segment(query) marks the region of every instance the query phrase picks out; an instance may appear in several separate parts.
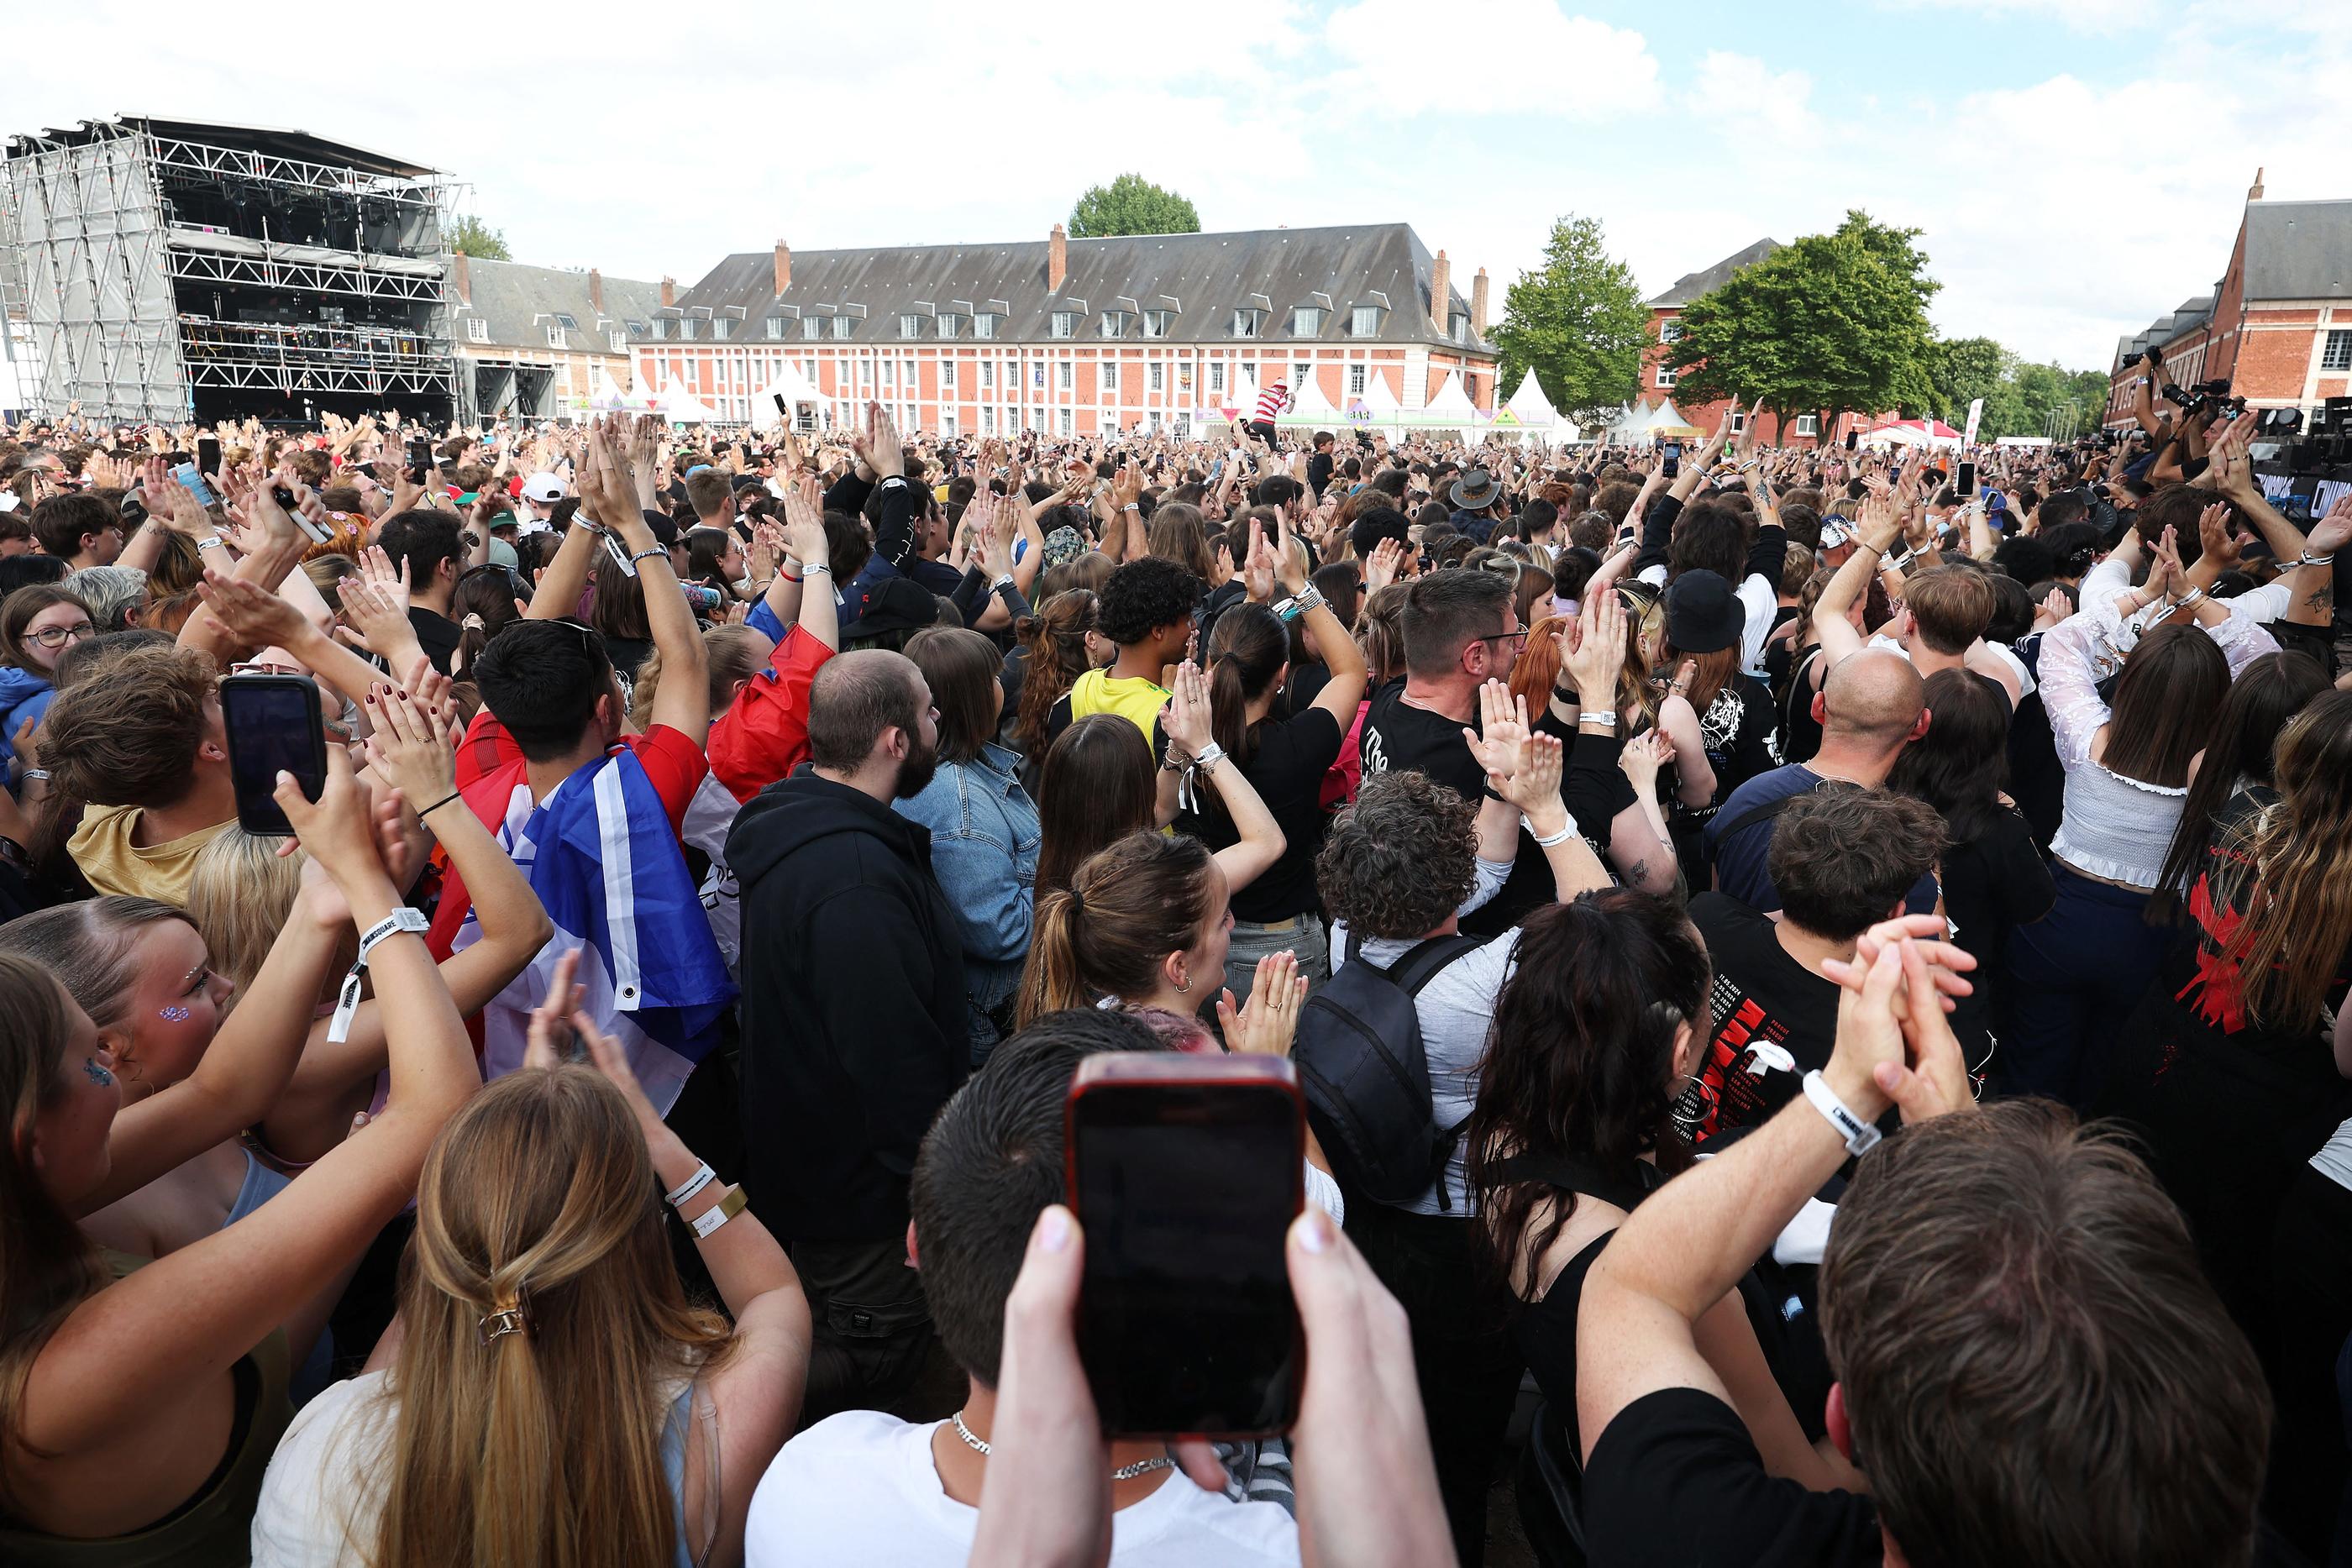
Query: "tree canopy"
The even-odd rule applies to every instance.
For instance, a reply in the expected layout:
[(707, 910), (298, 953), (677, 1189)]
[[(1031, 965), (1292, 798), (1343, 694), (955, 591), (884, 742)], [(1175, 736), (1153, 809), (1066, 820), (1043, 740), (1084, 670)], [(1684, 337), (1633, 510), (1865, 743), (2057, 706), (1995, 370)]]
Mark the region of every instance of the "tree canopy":
[(489, 227), (473, 214), (460, 214), (445, 233), (445, 242), (451, 252), (479, 259), (510, 261), (512, 257), (502, 231)]
[(2070, 426), (2095, 420), (2107, 394), (2108, 378), (2097, 371), (2068, 371), (2055, 363), (2028, 364), (1995, 340), (1982, 337), (1937, 341), (1933, 347), (1929, 375), (1933, 398), (1924, 410), (1957, 426), (1963, 425), (1970, 402), (1980, 397), (1985, 402), (1978, 436), (1984, 440), (2046, 434), (2052, 414), (2072, 403), (2076, 411)]
[(1067, 220), (1066, 232), (1070, 237), (1094, 238), (1132, 235), (1197, 233), (1202, 226), (1192, 201), (1131, 172), (1119, 175), (1108, 185), (1092, 186), (1078, 198)]
[(1507, 293), (1503, 320), (1489, 336), (1501, 352), (1500, 386), (1514, 389), (1529, 368), (1553, 407), (1585, 424), (1601, 422), (1630, 396), (1637, 381), (1649, 318), (1630, 267), (1608, 255), (1600, 221), (1572, 214), (1555, 220), (1541, 267), (1515, 281)]
[(1800, 413), (1815, 413), (1827, 432), (1843, 412), (1871, 412), (1930, 401), (1933, 338), (1926, 306), (1941, 286), (1927, 274), (1927, 257), (1913, 244), (1920, 230), (1889, 228), (1854, 209), (1832, 234), (1805, 236), (1733, 275), (1725, 284), (1683, 308), (1680, 337), (1666, 355), (1684, 396), (1698, 403), (1722, 398), (1761, 402), (1785, 424)]

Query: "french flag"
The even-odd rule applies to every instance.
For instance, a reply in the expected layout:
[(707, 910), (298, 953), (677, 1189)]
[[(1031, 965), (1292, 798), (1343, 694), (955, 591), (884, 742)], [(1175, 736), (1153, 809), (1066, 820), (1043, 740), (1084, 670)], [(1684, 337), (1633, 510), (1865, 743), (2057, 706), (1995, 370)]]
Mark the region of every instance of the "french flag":
[[(466, 800), (524, 872), (555, 928), (553, 938), (479, 1015), (485, 1080), (516, 1070), (522, 1061), (530, 1013), (544, 999), (558, 959), (565, 951), (585, 947), (578, 975), (585, 1012), (621, 1042), (648, 1101), (667, 1114), (690, 1072), (719, 1038), (719, 1021), (737, 994), (659, 796), (636, 757), (625, 748), (566, 779), (544, 803), (535, 803), (520, 761), (488, 774), (465, 790)], [(449, 940), (453, 952), (481, 939), (479, 925), (467, 898), (465, 917)]]

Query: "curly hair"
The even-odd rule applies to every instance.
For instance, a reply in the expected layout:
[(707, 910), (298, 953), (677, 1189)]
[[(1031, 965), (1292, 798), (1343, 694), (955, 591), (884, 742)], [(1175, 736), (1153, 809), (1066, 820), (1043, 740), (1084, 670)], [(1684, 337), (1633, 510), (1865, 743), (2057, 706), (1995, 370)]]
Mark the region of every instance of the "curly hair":
[(1453, 789), (1415, 770), (1369, 775), (1355, 802), (1334, 816), (1316, 863), (1318, 885), (1329, 914), (1363, 937), (1421, 937), (1440, 925), (1462, 904), (1475, 885), (1475, 806)]
[(1112, 571), (1098, 595), (1098, 629), (1113, 642), (1126, 647), (1141, 642), (1156, 628), (1189, 620), (1203, 591), (1201, 580), (1181, 564), (1154, 556), (1125, 562)]

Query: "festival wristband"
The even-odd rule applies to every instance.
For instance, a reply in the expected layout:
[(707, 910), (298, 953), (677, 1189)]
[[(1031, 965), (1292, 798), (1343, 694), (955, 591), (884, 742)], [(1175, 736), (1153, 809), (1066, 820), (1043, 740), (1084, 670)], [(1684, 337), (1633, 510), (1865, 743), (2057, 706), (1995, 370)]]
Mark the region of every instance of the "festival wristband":
[(687, 1180), (677, 1188), (665, 1195), (665, 1203), (675, 1208), (688, 1201), (715, 1178), (715, 1173), (707, 1162), (701, 1162)]
[(748, 1206), (748, 1196), (744, 1188), (739, 1186), (730, 1189), (719, 1202), (688, 1223), (698, 1241), (706, 1239)]
[(1830, 1087), (1820, 1070), (1807, 1072), (1802, 1082), (1804, 1096), (1831, 1124), (1843, 1137), (1848, 1153), (1855, 1157), (1864, 1155), (1880, 1143), (1883, 1135), (1875, 1125), (1855, 1114)]
[(343, 981), (330, 1024), (328, 1039), (332, 1044), (346, 1041), (361, 997), (362, 985), (373, 950), (388, 936), (403, 933), (424, 935), (429, 928), (429, 922), (420, 911), (404, 904), (367, 930), (361, 938), (357, 958)]

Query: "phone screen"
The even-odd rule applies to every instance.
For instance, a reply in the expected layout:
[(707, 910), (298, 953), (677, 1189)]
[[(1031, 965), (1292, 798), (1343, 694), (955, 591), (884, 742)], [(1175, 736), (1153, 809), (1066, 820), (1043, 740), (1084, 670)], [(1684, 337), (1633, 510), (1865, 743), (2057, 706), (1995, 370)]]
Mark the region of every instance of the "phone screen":
[(1679, 457), (1670, 455), (1664, 458), (1662, 467), (1663, 476), (1670, 481), (1677, 477), (1679, 473)]
[(420, 485), (425, 483), (431, 474), (433, 466), (433, 453), (429, 439), (420, 437), (411, 440), (408, 449), (408, 456), (411, 482)]
[(197, 464), (181, 464), (173, 470), (173, 476), (192, 494), (200, 506), (209, 507), (215, 504), (216, 498), (203, 477)]
[(1975, 497), (1977, 482), (1976, 465), (1971, 461), (1960, 461), (1957, 466), (1956, 486), (1958, 497), (1964, 499)]
[(1849, 453), (1857, 450), (1858, 435), (1858, 431), (1850, 429), (1846, 433), (1844, 438), (1844, 447)]
[(196, 466), (201, 474), (208, 476), (217, 474), (220, 469), (220, 444), (217, 439), (211, 437), (200, 437), (196, 445)]
[(1276, 1081), (1181, 1082), (1192, 1061), (1222, 1068), (1217, 1059), (1151, 1058), (1171, 1073), (1169, 1082), (1088, 1083), (1083, 1072), (1070, 1099), (1068, 1150), (1071, 1199), (1086, 1235), (1078, 1343), (1106, 1431), (1114, 1435), (1250, 1435), (1282, 1431), (1295, 1419), (1302, 1352), (1298, 1322), (1286, 1275), (1283, 1241), (1302, 1201), (1303, 1117), (1295, 1088)]
[(323, 788), (326, 769), (325, 743), (318, 688), (313, 681), (299, 675), (234, 675), (220, 682), (219, 692), (239, 824), (247, 832), (260, 836), (289, 837), (294, 831), (273, 797), (278, 772), (292, 772), (308, 798), (316, 800)]

